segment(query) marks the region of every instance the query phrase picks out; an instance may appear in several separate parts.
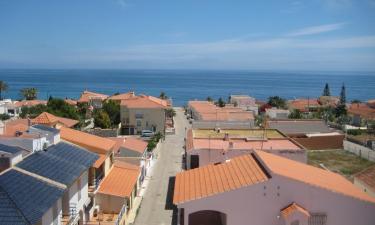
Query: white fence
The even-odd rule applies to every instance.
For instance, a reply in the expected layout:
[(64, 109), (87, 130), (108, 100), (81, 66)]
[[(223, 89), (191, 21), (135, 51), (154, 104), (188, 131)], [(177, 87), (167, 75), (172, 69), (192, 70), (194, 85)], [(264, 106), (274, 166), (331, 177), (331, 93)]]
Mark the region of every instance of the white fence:
[(345, 140), (344, 141), (343, 143), (344, 149), (357, 155), (368, 160), (375, 162), (375, 151), (371, 149), (361, 145)]

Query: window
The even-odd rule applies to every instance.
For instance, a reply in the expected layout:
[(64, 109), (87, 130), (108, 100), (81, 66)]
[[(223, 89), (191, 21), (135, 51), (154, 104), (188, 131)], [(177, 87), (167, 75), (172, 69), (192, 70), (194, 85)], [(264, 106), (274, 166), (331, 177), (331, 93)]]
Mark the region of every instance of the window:
[(141, 127), (142, 123), (142, 121), (137, 119), (136, 124), (137, 122), (137, 127)]
[(322, 213), (312, 213), (309, 219), (308, 225), (326, 225), (327, 217), (327, 215)]

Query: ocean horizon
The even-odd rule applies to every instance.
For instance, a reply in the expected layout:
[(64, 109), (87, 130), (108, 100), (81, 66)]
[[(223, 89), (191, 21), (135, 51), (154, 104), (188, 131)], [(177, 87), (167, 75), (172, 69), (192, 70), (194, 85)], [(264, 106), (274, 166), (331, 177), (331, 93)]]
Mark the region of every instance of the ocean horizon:
[(39, 90), (38, 98), (47, 100), (48, 96), (78, 99), (83, 89), (111, 95), (117, 92), (123, 92), (134, 91), (138, 94), (145, 94), (157, 96), (163, 91), (167, 96), (172, 97), (174, 106), (181, 106), (194, 99), (203, 100), (209, 96), (215, 99), (221, 97), (225, 99), (231, 94), (246, 94), (265, 101), (269, 96), (277, 95), (286, 99), (303, 98), (315, 98), (320, 96), (326, 83), (330, 85), (331, 95), (338, 96), (340, 92), (342, 84), (345, 84), (348, 101), (356, 99), (364, 101), (375, 98), (375, 72), (338, 72), (330, 71), (326, 72), (308, 71), (256, 71), (234, 70), (155, 70), (147, 69), (143, 70), (117, 69), (0, 69), (0, 79), (8, 84), (9, 90), (2, 95), (6, 98), (20, 99), (19, 90), (28, 87), (35, 87)]

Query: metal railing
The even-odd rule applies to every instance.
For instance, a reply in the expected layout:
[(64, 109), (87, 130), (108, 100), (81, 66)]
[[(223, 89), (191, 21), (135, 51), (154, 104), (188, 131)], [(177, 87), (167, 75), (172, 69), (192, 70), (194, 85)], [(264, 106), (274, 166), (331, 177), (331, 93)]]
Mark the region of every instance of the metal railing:
[(120, 212), (119, 213), (117, 219), (115, 223), (115, 225), (120, 225), (121, 220), (123, 216), (126, 212), (126, 207), (127, 209), (126, 203), (124, 204), (123, 205)]
[(78, 212), (77, 214), (77, 207), (75, 203), (71, 203), (73, 204), (70, 204), (69, 209), (69, 218), (66, 224), (67, 225), (74, 225), (78, 224), (80, 217)]

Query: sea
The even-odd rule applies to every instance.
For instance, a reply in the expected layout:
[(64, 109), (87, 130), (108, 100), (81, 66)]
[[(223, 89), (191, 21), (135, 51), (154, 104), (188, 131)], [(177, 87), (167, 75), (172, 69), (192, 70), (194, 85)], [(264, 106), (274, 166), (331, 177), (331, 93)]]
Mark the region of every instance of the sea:
[(162, 92), (172, 98), (174, 106), (183, 106), (190, 100), (204, 100), (209, 96), (214, 99), (221, 97), (226, 100), (230, 94), (244, 94), (252, 96), (260, 100), (266, 101), (268, 97), (277, 95), (286, 99), (305, 98), (315, 98), (321, 95), (326, 82), (330, 87), (331, 95), (339, 96), (342, 84), (346, 86), (346, 96), (348, 101), (356, 99), (364, 101), (375, 98), (375, 72), (290, 72), (265, 71), (207, 70), (140, 70), (82, 69), (0, 69), (0, 80), (5, 81), (9, 87), (7, 92), (3, 93), (4, 98), (20, 99), (19, 89), (33, 87), (38, 89), (38, 98), (47, 100), (48, 96), (78, 99), (83, 89), (110, 95), (117, 92), (123, 92), (134, 91), (138, 94), (145, 94), (157, 96)]

